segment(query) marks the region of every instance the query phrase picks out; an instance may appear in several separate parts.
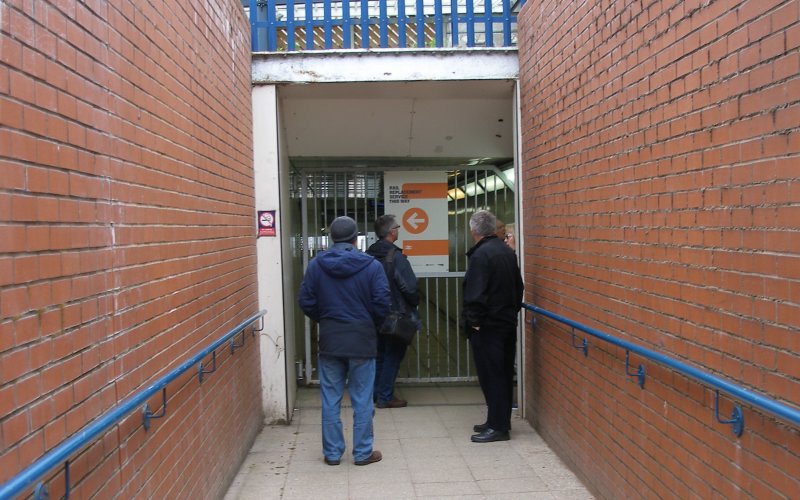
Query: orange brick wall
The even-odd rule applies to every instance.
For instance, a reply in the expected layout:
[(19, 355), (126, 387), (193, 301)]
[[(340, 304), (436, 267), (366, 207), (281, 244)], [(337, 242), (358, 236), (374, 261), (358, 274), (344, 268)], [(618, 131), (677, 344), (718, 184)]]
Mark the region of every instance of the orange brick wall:
[[(257, 311), (256, 298), (249, 25), (238, 1), (182, 2), (36, 2), (13, 0), (0, 2), (0, 481), (4, 482), (86, 424), (147, 385)], [(78, 497), (121, 495), (125, 498), (214, 498), (225, 491), (261, 422), (258, 342), (248, 335), (245, 346), (234, 354), (219, 348), (217, 371), (200, 384), (194, 369), (168, 386), (168, 413), (145, 433), (139, 409), (74, 458), (71, 483)], [(62, 480), (50, 482), (51, 497), (63, 493)], [(160, 409), (160, 395), (150, 400), (150, 408)]]
[[(527, 301), (591, 326), (668, 355), (783, 402), (800, 408), (800, 47), (800, 3), (795, 0), (624, 0), (527, 0), (519, 19), (522, 155)], [(711, 389), (646, 360), (647, 379), (643, 390), (625, 373), (625, 351), (591, 338), (588, 358), (570, 346), (570, 331), (541, 317), (535, 334), (528, 325), (526, 413), (543, 436), (600, 497), (789, 498), (800, 492), (800, 430), (744, 405), (745, 431), (738, 439), (729, 426), (715, 422)], [(723, 395), (720, 414), (730, 417), (732, 401)], [(634, 367), (644, 362), (633, 354)]]

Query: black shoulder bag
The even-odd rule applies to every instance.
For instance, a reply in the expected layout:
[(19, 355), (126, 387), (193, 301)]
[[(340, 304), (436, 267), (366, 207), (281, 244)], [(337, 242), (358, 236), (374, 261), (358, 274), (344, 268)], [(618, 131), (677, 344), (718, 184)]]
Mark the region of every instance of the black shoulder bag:
[[(414, 336), (417, 332), (417, 324), (407, 313), (395, 310), (391, 310), (380, 329), (380, 334), (406, 344), (410, 344)], [(388, 279), (393, 300), (393, 304), (399, 303), (400, 300), (404, 300), (402, 296), (397, 296), (396, 287), (394, 283), (394, 256), (397, 249), (393, 246), (386, 255), (383, 265)]]

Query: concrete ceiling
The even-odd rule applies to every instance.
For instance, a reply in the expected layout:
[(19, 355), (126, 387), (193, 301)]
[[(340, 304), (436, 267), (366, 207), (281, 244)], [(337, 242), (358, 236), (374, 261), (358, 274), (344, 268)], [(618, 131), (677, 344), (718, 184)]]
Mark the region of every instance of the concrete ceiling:
[(473, 162), (503, 164), (513, 157), (513, 96), (514, 82), (510, 80), (382, 82), (289, 84), (278, 88), (282, 128), (288, 155), (299, 168), (333, 161), (345, 167), (350, 162), (376, 166), (396, 164), (425, 166), (434, 163), (452, 163), (456, 166)]

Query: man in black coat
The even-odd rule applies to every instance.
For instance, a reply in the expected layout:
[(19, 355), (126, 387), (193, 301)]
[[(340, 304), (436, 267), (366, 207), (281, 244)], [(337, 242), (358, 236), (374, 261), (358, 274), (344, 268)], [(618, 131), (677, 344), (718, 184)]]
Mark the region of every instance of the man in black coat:
[(508, 440), (513, 400), (513, 384), (518, 314), (522, 304), (524, 287), (516, 255), (496, 234), (496, 217), (490, 212), (482, 210), (474, 213), (469, 222), (471, 234), (475, 244), (467, 253), (468, 265), (463, 284), (462, 322), (471, 344), (479, 381), (488, 409), (487, 422), (474, 426), (475, 435), (471, 436), (471, 441), (481, 443)]

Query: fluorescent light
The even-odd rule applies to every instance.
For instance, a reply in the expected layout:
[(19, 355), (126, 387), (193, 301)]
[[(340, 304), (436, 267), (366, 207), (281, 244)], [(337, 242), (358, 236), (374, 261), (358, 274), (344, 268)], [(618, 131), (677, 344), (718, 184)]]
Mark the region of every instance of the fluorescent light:
[(452, 200), (460, 200), (466, 197), (466, 194), (459, 188), (456, 188), (448, 190), (447, 194), (449, 199)]

